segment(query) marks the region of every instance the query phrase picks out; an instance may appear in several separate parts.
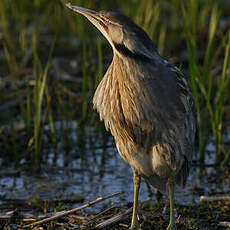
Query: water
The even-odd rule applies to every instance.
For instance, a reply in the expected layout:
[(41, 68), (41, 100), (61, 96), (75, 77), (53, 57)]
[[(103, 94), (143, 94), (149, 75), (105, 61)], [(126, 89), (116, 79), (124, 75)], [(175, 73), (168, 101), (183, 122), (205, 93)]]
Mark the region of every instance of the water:
[[(19, 166), (16, 170), (12, 168), (1, 166), (0, 179), (0, 207), (5, 206), (6, 200), (30, 200), (38, 196), (42, 199), (46, 199), (50, 200), (57, 199), (71, 199), (80, 195), (84, 197), (84, 203), (95, 199), (100, 196), (107, 195), (116, 192), (123, 191), (124, 195), (111, 199), (117, 205), (121, 205), (133, 200), (133, 194), (132, 171), (128, 164), (122, 160), (117, 151), (112, 138), (108, 133), (108, 139), (105, 146), (102, 133), (95, 133), (95, 129), (88, 127), (82, 131), (75, 121), (68, 124), (68, 135), (70, 138), (69, 143), (73, 143), (66, 153), (66, 143), (62, 140), (59, 141), (57, 147), (57, 155), (52, 148), (47, 148), (44, 154), (42, 168), (42, 172), (39, 176), (31, 173), (31, 170), (25, 169), (25, 161), (22, 159)], [(195, 167), (191, 170), (186, 189), (176, 188), (175, 197), (177, 204), (190, 204), (195, 202), (199, 202), (200, 195), (206, 195), (211, 191), (216, 191), (216, 193), (220, 193), (229, 191), (229, 187), (225, 180), (218, 183), (213, 179), (209, 176), (216, 173), (213, 168), (207, 168), (202, 175), (200, 167)], [(142, 181), (140, 192), (140, 200), (148, 200), (148, 194), (145, 183)], [(63, 122), (56, 122), (57, 133), (62, 132)], [(98, 211), (103, 207), (103, 203), (94, 206), (90, 209), (94, 211)], [(213, 153), (207, 157), (209, 163), (213, 163)], [(207, 147), (210, 152), (213, 149), (212, 142)], [(79, 206), (80, 204), (76, 202), (73, 206)], [(85, 143), (80, 143), (83, 137)], [(48, 138), (45, 142), (48, 146)], [(163, 197), (167, 200), (167, 194)]]

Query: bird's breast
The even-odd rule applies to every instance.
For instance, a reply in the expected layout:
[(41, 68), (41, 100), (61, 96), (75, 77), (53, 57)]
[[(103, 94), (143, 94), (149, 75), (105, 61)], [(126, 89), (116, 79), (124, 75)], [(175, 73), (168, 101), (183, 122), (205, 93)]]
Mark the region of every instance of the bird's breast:
[(119, 152), (122, 157), (135, 168), (147, 175), (153, 173), (155, 169), (161, 168), (163, 175), (166, 164), (173, 170), (178, 171), (178, 167), (180, 167), (184, 158), (180, 157), (186, 152), (184, 146), (187, 145), (185, 138), (185, 120), (184, 109), (180, 109), (181, 105), (180, 96), (174, 83), (170, 84), (172, 77), (166, 74), (174, 74), (160, 68), (155, 69), (136, 62), (122, 61), (118, 57), (114, 57), (113, 61), (105, 75), (96, 90), (93, 100), (94, 107), (99, 113), (100, 119), (104, 121), (106, 129), (110, 130), (115, 139), (116, 145)]

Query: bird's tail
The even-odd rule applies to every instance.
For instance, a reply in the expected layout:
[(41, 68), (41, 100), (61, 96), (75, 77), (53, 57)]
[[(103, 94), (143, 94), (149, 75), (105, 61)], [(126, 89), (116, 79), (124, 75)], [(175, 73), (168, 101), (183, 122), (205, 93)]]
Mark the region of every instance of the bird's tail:
[(190, 163), (185, 157), (185, 160), (180, 170), (177, 174), (176, 179), (176, 184), (178, 184), (180, 186), (184, 187), (186, 184), (187, 178), (189, 174), (190, 164)]
[(166, 191), (166, 186), (167, 180), (164, 180), (155, 174), (154, 174), (150, 176), (147, 176), (143, 175), (143, 178), (154, 187), (158, 189), (160, 192), (165, 193)]

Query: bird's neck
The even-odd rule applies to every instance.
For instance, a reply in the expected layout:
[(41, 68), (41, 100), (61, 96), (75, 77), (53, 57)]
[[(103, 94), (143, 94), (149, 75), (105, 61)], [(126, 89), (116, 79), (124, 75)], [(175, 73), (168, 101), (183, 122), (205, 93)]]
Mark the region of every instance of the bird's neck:
[(124, 44), (117, 44), (115, 43), (113, 47), (114, 54), (114, 58), (116, 55), (118, 56), (123, 60), (130, 59), (132, 61), (146, 63), (150, 63), (154, 61), (154, 53), (150, 56), (144, 53), (140, 52), (136, 52), (127, 48)]

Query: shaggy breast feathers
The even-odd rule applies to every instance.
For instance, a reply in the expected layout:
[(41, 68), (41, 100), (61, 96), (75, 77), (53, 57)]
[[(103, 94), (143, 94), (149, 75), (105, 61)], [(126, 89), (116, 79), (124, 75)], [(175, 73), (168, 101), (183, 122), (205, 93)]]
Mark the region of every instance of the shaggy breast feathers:
[[(184, 176), (188, 175), (188, 166), (194, 150), (193, 150), (195, 127), (193, 127), (195, 118), (193, 111), (193, 100), (186, 81), (183, 77), (179, 70), (170, 66), (166, 68), (163, 64), (154, 65), (148, 64), (144, 65), (140, 65), (137, 61), (127, 58), (125, 62), (121, 60), (117, 54), (97, 89), (93, 100), (94, 108), (98, 110), (100, 117), (105, 123), (105, 127), (110, 130), (115, 139), (120, 155), (135, 168), (135, 159), (140, 157), (141, 155), (152, 154), (157, 151), (161, 159), (177, 174), (182, 169)], [(151, 174), (150, 169), (143, 170), (139, 159), (138, 166), (145, 174)], [(178, 183), (183, 184), (186, 179), (178, 176)], [(116, 60), (116, 66), (113, 64)]]

